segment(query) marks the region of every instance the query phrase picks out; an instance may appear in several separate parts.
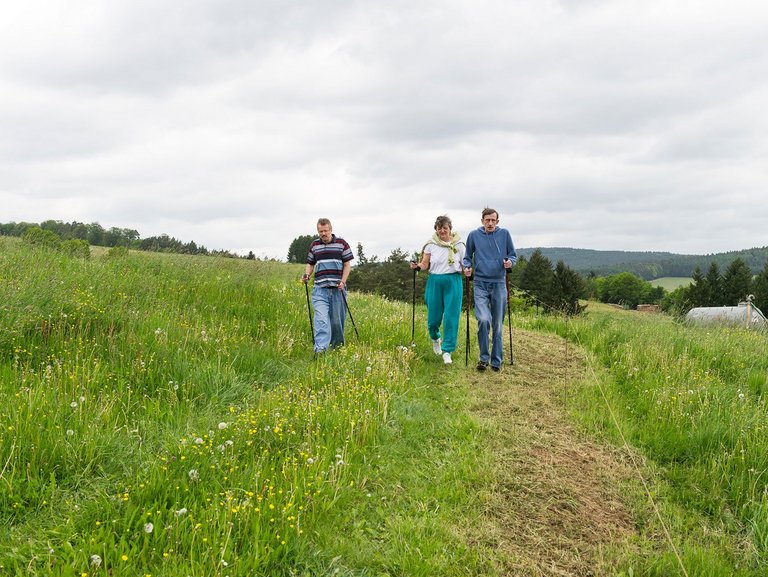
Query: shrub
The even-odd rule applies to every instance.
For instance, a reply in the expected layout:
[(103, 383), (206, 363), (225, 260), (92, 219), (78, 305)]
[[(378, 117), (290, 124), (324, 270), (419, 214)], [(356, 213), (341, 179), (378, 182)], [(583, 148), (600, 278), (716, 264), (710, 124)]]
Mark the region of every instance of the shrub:
[(66, 254), (73, 257), (86, 259), (90, 259), (90, 246), (88, 241), (79, 239), (72, 239), (61, 242), (61, 250)]
[(128, 256), (128, 248), (124, 246), (112, 246), (107, 253), (107, 258), (120, 258)]
[(22, 237), (23, 242), (31, 245), (51, 248), (54, 249), (61, 249), (61, 239), (53, 232), (48, 230), (44, 230), (36, 226), (27, 229)]

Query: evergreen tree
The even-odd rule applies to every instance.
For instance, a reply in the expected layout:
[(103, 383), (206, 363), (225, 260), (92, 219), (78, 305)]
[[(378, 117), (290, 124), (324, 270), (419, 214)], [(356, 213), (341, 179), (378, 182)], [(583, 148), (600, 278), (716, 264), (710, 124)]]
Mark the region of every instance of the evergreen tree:
[(368, 264), (368, 260), (364, 253), (363, 246), (361, 242), (357, 242), (357, 266)]
[[(413, 273), (408, 264), (409, 254), (399, 248), (394, 250), (384, 262), (375, 262), (368, 258), (364, 264), (353, 266), (348, 279), (348, 286), (350, 290), (379, 294), (391, 299), (410, 302), (413, 297)], [(423, 289), (428, 273), (418, 273), (417, 282), (416, 299), (422, 299)]]
[(705, 306), (707, 306), (708, 300), (708, 290), (706, 278), (698, 265), (693, 272), (691, 284), (684, 291), (684, 296), (690, 308)]
[(522, 276), (527, 266), (528, 262), (526, 258), (521, 255), (517, 260), (515, 264), (512, 268), (509, 274), (509, 281), (511, 286), (517, 287), (521, 287), (521, 282)]
[(763, 269), (755, 278), (752, 285), (752, 291), (754, 295), (754, 303), (764, 314), (768, 314), (768, 263), (766, 263)]
[(316, 235), (302, 235), (294, 239), (290, 245), (287, 257), (287, 262), (292, 263), (306, 263), (308, 253), (311, 244)]
[(704, 285), (704, 289), (705, 301), (703, 305), (709, 307), (724, 305), (723, 284), (723, 280), (720, 274), (718, 263), (713, 261), (710, 266), (706, 275)]
[(531, 304), (550, 306), (550, 289), (552, 284), (553, 274), (551, 261), (544, 255), (540, 249), (536, 249), (531, 255), (530, 258), (521, 275), (520, 282), (520, 288), (526, 291), (526, 300)]
[(563, 261), (559, 259), (553, 273), (550, 291), (550, 308), (563, 313), (569, 316), (579, 314), (585, 307), (579, 304), (579, 299), (582, 297), (585, 287), (584, 279), (577, 273), (565, 265)]
[(741, 257), (738, 257), (731, 262), (723, 276), (723, 296), (724, 300), (723, 304), (729, 306), (734, 306), (745, 300), (747, 296), (751, 293), (752, 277), (752, 271)]

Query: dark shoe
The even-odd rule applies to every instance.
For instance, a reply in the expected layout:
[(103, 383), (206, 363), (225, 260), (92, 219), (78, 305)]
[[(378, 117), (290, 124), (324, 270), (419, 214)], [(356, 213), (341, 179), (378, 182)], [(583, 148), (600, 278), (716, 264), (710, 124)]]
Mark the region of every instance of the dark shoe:
[(479, 371), (485, 371), (489, 365), (488, 362), (483, 361), (479, 361), (476, 368)]
[(500, 367), (496, 366), (491, 366), (492, 371), (497, 372), (501, 371), (500, 370)]

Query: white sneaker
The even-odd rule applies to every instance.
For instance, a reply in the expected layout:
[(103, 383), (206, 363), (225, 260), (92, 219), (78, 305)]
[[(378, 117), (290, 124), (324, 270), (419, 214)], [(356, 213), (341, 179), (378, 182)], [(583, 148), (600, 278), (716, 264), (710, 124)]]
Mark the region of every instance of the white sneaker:
[(444, 364), (452, 364), (451, 354), (448, 352), (444, 352), (442, 355), (443, 360)]
[(436, 355), (440, 355), (441, 353), (441, 339), (436, 339), (432, 341), (433, 346), (433, 350)]

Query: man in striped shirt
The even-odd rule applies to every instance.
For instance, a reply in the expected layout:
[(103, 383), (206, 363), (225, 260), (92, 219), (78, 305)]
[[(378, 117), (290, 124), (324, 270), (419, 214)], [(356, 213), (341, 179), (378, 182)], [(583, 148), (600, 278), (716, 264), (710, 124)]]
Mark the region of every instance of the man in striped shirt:
[(312, 291), (312, 304), (315, 312), (314, 333), (314, 353), (321, 353), (344, 344), (344, 329), (346, 314), (344, 297), (346, 289), (346, 282), (350, 271), (353, 254), (349, 245), (344, 239), (334, 236), (329, 218), (320, 218), (317, 223), (318, 238), (314, 239), (308, 252), (306, 270), (301, 280), (306, 284), (314, 271), (314, 285)]

